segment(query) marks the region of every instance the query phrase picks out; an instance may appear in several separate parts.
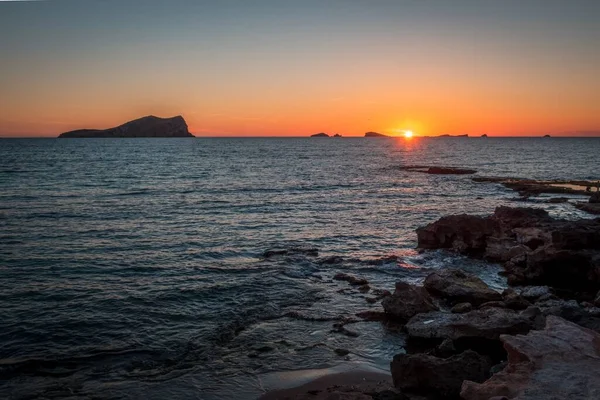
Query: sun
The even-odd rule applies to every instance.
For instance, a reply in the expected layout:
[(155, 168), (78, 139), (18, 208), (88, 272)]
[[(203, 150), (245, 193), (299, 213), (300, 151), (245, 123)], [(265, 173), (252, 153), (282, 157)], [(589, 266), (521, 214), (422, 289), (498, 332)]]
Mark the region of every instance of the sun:
[(414, 134), (413, 133), (413, 132), (409, 130), (405, 130), (407, 131), (404, 131), (404, 137), (407, 138), (412, 138)]

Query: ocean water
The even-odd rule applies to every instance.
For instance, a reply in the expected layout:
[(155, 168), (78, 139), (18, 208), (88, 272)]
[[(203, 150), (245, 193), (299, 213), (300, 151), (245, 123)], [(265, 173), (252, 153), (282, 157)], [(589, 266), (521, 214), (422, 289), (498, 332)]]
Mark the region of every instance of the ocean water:
[[(515, 193), (499, 185), (473, 182), (470, 176), (438, 176), (399, 170), (399, 166), (413, 164), (464, 166), (479, 170), (477, 176), (514, 176), (547, 179), (600, 179), (600, 139), (523, 138), (365, 139), (186, 138), (182, 139), (0, 139), (0, 398), (187, 399), (251, 399), (270, 389), (298, 383), (299, 377), (352, 368), (387, 369), (393, 355), (402, 351), (404, 337), (374, 321), (345, 325), (359, 335), (354, 338), (332, 331), (333, 323), (363, 310), (378, 310), (381, 306), (365, 302), (366, 294), (331, 278), (340, 271), (368, 278), (372, 288), (392, 290), (396, 280), (419, 281), (433, 269), (456, 265), (474, 272), (496, 288), (504, 287), (498, 266), (457, 257), (444, 252), (417, 254), (415, 228), (452, 213), (490, 214), (497, 205), (515, 205)], [(540, 199), (531, 203), (563, 218), (591, 217), (568, 204), (546, 204)], [(265, 250), (287, 250), (287, 254), (264, 258)], [(351, 352), (342, 358), (333, 351), (340, 347)]]

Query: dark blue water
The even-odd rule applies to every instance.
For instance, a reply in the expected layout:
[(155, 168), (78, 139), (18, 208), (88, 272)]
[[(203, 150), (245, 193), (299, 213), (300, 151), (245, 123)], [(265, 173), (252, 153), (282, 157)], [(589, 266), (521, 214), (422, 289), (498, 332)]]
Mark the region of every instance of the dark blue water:
[[(403, 337), (372, 321), (347, 325), (361, 335), (352, 338), (330, 331), (334, 322), (363, 310), (380, 308), (365, 301), (365, 295), (331, 278), (341, 270), (368, 278), (372, 288), (391, 289), (396, 280), (418, 281), (433, 268), (457, 264), (478, 273), (493, 286), (503, 286), (496, 267), (437, 253), (416, 254), (414, 228), (451, 213), (490, 214), (498, 204), (514, 205), (515, 194), (498, 185), (475, 183), (467, 176), (436, 176), (398, 170), (398, 165), (427, 164), (473, 167), (481, 174), (551, 179), (599, 179), (600, 139), (206, 139), (184, 139), (60, 139), (0, 140), (0, 398), (188, 399), (254, 398), (267, 389), (294, 381), (297, 371), (362, 367), (386, 369), (392, 355), (402, 351)], [(535, 204), (568, 219), (585, 216), (569, 204)], [(287, 249), (290, 253), (265, 259), (261, 254), (270, 249)], [(341, 263), (323, 263), (325, 256), (343, 256)], [(336, 356), (334, 348), (351, 349), (349, 357)], [(380, 259), (391, 255), (400, 256), (399, 261)], [(292, 250), (314, 248), (318, 253)]]

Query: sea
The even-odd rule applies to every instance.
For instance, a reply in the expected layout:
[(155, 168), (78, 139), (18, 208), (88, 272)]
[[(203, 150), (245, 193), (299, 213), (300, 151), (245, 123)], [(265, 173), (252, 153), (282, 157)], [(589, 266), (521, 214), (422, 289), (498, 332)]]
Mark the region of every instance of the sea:
[[(506, 286), (499, 266), (441, 251), (417, 252), (415, 229), (448, 214), (490, 215), (498, 205), (543, 207), (554, 216), (569, 219), (591, 217), (569, 203), (549, 204), (547, 194), (522, 203), (514, 192), (498, 184), (473, 182), (472, 175), (432, 175), (400, 169), (411, 164), (475, 168), (477, 176), (509, 176), (542, 179), (600, 179), (600, 138), (480, 138), (202, 138), (134, 139), (0, 139), (0, 399), (254, 399), (267, 390), (293, 386), (322, 374), (359, 369), (387, 372), (393, 355), (404, 351), (405, 336), (379, 322), (361, 321), (355, 314), (366, 310), (381, 311), (381, 304), (366, 302), (375, 289), (393, 290), (395, 281), (421, 282), (428, 273), (439, 268), (459, 267), (475, 273), (498, 290)], [(366, 293), (332, 277), (341, 272), (368, 279), (371, 291)], [(345, 320), (351, 336), (333, 328), (333, 324)], [(342, 357), (336, 349), (350, 351)], [(570, 196), (572, 203), (584, 197)]]

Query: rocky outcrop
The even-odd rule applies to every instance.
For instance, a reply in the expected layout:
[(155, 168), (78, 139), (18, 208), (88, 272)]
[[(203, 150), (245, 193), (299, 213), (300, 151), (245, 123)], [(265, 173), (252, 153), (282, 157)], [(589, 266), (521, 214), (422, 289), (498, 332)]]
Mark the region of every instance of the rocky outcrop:
[(495, 262), (503, 262), (509, 283), (515, 285), (549, 285), (563, 291), (596, 293), (600, 284), (600, 219), (571, 221), (553, 219), (542, 209), (498, 207), (492, 216), (486, 217), (467, 215), (448, 216), (417, 230), (419, 248), (427, 249), (447, 248), (471, 256), (482, 257)]
[(419, 314), (410, 319), (405, 328), (410, 337), (428, 339), (449, 339), (453, 340), (466, 339), (477, 339), (496, 340), (503, 334), (511, 334), (526, 333), (530, 330), (540, 326), (543, 320), (540, 310), (533, 307), (520, 312), (505, 308), (493, 307), (487, 307), (465, 313), (449, 313), (439, 311)]
[(592, 194), (589, 200), (589, 203), (598, 204), (600, 204), (600, 192), (596, 192)]
[(470, 274), (458, 269), (445, 269), (435, 272), (427, 276), (424, 282), (424, 287), (430, 294), (445, 299), (452, 305), (459, 303), (470, 303), (474, 305), (479, 305), (491, 301), (497, 301), (502, 300), (501, 294), (488, 287), (481, 279), (474, 275)]
[(462, 384), (461, 397), (466, 400), (512, 399), (529, 400), (539, 399), (570, 400), (586, 400), (600, 398), (600, 334), (566, 321), (559, 317), (551, 316), (546, 319), (545, 330), (531, 331), (527, 335), (507, 336), (500, 336), (508, 355), (508, 366), (483, 383), (479, 383), (468, 380)]
[(446, 398), (453, 398), (459, 395), (463, 381), (482, 382), (487, 379), (492, 364), (490, 359), (470, 350), (445, 359), (425, 354), (399, 354), (394, 357), (390, 365), (394, 386), (404, 392), (412, 391), (430, 395), (437, 395)]
[(59, 138), (124, 138), (147, 137), (194, 137), (188, 130), (188, 126), (182, 116), (178, 116), (170, 118), (161, 118), (154, 116), (147, 116), (126, 123), (120, 126), (103, 130), (89, 129), (82, 129), (63, 133), (59, 135)]
[(328, 137), (330, 136), (326, 133), (322, 132), (320, 133), (314, 134), (309, 137)]
[(432, 166), (422, 165), (409, 165), (407, 166), (403, 166), (398, 169), (402, 170), (426, 173), (430, 174), (443, 175), (457, 175), (474, 174), (478, 172), (472, 169), (453, 167)]
[(420, 313), (425, 313), (439, 309), (434, 304), (431, 298), (427, 292), (423, 287), (412, 285), (402, 282), (396, 283), (394, 294), (390, 296), (385, 297), (382, 302), (383, 307), (385, 311), (390, 317), (398, 320), (405, 321)]

